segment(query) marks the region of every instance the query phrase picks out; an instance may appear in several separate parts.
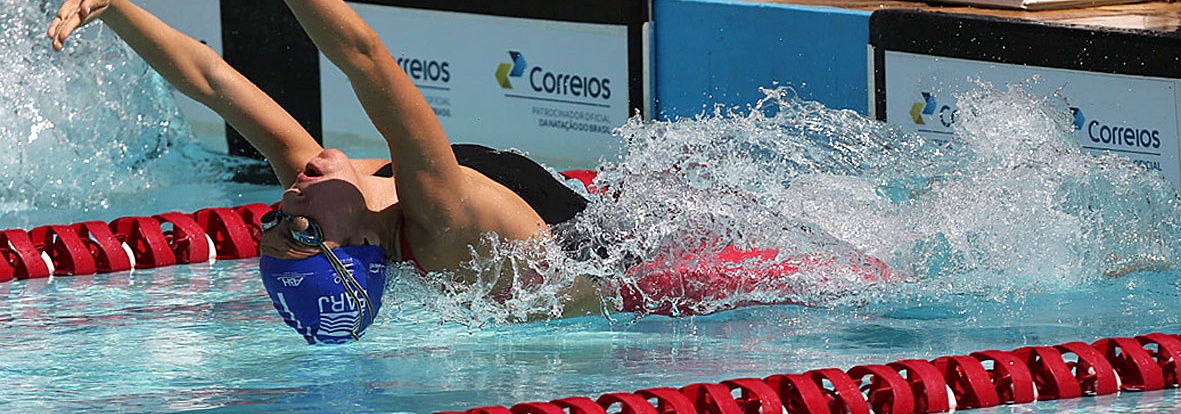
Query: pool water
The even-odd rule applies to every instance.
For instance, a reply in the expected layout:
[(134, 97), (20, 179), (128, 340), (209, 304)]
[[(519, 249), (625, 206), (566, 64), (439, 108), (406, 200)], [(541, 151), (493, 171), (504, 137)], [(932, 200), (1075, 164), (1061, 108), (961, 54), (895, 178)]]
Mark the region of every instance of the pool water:
[[(382, 315), (361, 342), (342, 346), (310, 346), (282, 323), (261, 286), (255, 259), (98, 275), (0, 283), (0, 375), (5, 385), (0, 410), (11, 412), (301, 411), (318, 412), (427, 412), (704, 382), (957, 354), (1156, 332), (1179, 333), (1181, 217), (1176, 191), (1157, 172), (1145, 171), (1116, 156), (1086, 156), (1070, 138), (1070, 119), (1062, 97), (1030, 95), (1020, 87), (982, 87), (959, 98), (964, 112), (955, 143), (937, 145), (858, 115), (799, 100), (789, 88), (766, 90), (766, 99), (751, 108), (723, 108), (699, 118), (664, 122), (633, 121), (619, 129), (629, 148), (617, 158), (603, 160), (599, 184), (614, 191), (565, 227), (605, 246), (599, 254), (579, 258), (550, 257), (543, 283), (516, 292), (512, 304), (488, 300), (482, 288), (449, 286), (447, 277), (400, 278), (388, 287)], [(39, 35), (54, 5), (0, 0), (8, 12), (0, 54), (21, 64), (0, 75), (0, 101), (16, 111), (0, 113), (0, 144), (18, 155), (0, 159), (0, 227), (14, 228), (275, 201), (281, 189), (229, 182), (241, 162), (204, 152), (178, 114), (167, 87), (100, 26), (88, 27), (64, 54), (51, 54)], [(801, 303), (747, 307), (694, 317), (625, 314), (559, 319), (550, 316), (561, 307), (552, 294), (579, 273), (629, 282), (628, 263), (722, 244), (779, 249), (835, 258), (874, 256), (890, 264), (893, 276), (888, 284), (830, 268), (808, 268), (781, 281), (791, 289), (756, 289), (740, 299)], [(1175, 411), (1181, 406), (1174, 391), (994, 408), (993, 412)], [(676, 304), (678, 309), (707, 312), (730, 307), (732, 299)], [(505, 254), (473, 258), (473, 268), (500, 261)]]
[[(997, 301), (962, 295), (903, 300), (860, 307), (812, 308), (796, 306), (751, 307), (698, 318), (647, 317), (633, 323), (613, 323), (598, 316), (474, 329), (443, 322), (422, 307), (406, 306), (370, 329), (362, 342), (344, 346), (308, 346), (281, 323), (264, 294), (252, 259), (120, 274), (21, 281), (0, 285), (2, 324), (0, 370), (7, 382), (1, 407), (9, 412), (140, 412), (206, 409), (217, 412), (295, 411), (320, 412), (425, 412), (648, 388), (815, 369), (968, 353), (988, 348), (1001, 349), (1178, 329), (1177, 313), (1168, 311), (1181, 291), (1172, 273), (1150, 273), (1084, 287), (1068, 292), (1037, 294)], [(1142, 404), (1149, 411), (1177, 408), (1176, 393), (1125, 394), (1119, 399), (1088, 399), (997, 408), (992, 411), (1043, 411), (1076, 407), (1076, 412), (1119, 411)]]

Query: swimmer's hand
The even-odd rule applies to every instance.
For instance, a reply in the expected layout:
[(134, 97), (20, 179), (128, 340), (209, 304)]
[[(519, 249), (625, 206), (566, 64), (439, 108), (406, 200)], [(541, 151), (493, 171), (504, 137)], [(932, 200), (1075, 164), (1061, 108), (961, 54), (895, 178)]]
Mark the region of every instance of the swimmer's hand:
[(66, 0), (50, 25), (46, 35), (53, 41), (52, 47), (56, 51), (62, 50), (65, 40), (74, 30), (91, 22), (110, 6), (111, 0)]
[[(296, 242), (292, 239), (289, 226), (292, 224), (286, 220), (269, 230), (262, 232), (260, 243), (260, 253), (267, 256), (284, 259), (301, 259), (313, 256), (319, 253), (319, 248), (304, 245)], [(303, 223), (307, 223), (304, 219)]]

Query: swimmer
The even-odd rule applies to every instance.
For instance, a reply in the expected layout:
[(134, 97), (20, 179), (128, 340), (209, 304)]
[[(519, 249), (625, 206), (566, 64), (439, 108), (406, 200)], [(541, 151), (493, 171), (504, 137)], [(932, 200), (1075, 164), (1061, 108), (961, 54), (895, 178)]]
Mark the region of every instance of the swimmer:
[[(218, 113), (264, 156), (285, 188), (278, 212), (297, 220), (275, 219), (263, 233), (260, 248), (265, 266), (268, 259), (299, 260), (333, 255), (333, 249), (355, 246), (376, 246), (385, 250), (388, 260), (411, 263), (422, 272), (447, 272), (471, 282), (461, 264), (472, 259), (471, 248), (486, 254), (483, 236), (492, 232), (504, 241), (539, 241), (549, 236), (548, 224), (569, 219), (586, 205), (587, 201), (552, 178), (545, 169), (518, 155), (475, 146), (452, 146), (433, 110), (369, 25), (343, 0), (286, 0), (287, 5), (321, 52), (346, 74), (365, 111), (387, 143), (391, 159), (351, 159), (339, 150), (323, 148), (286, 110), (204, 44), (179, 32), (129, 0), (66, 0), (47, 30), (54, 49), (60, 51), (73, 31), (100, 18), (175, 88)], [(568, 309), (577, 313), (597, 309), (598, 298), (588, 280), (580, 280), (568, 292), (572, 299)], [(312, 241), (301, 242), (294, 237), (314, 225), (318, 232)], [(505, 289), (512, 277), (502, 277), (496, 289)]]
[[(431, 107), (387, 50), (375, 31), (341, 0), (286, 0), (287, 5), (321, 52), (345, 73), (365, 110), (388, 145), (390, 160), (351, 159), (339, 150), (322, 148), (290, 114), (203, 43), (180, 33), (129, 0), (66, 0), (47, 31), (56, 51), (77, 28), (100, 18), (178, 90), (216, 111), (266, 157), (285, 190), (278, 209), (262, 217), (260, 270), (266, 289), (280, 315), (310, 343), (342, 343), (358, 339), (380, 309), (386, 262), (408, 262), (421, 273), (439, 272), (472, 285), (479, 276), (464, 266), (474, 251), (485, 258), (492, 248), (484, 239), (490, 233), (504, 241), (546, 244), (554, 225), (572, 218), (587, 206), (588, 201), (553, 178), (547, 170), (520, 155), (473, 145), (451, 145)], [(621, 299), (619, 311), (690, 316), (754, 304), (790, 303), (786, 296), (746, 300), (740, 295), (769, 287), (776, 292), (790, 292), (801, 267), (844, 267), (872, 282), (891, 278), (885, 263), (869, 257), (831, 258), (783, 254), (777, 249), (738, 249), (731, 246), (716, 252), (699, 252), (708, 257), (656, 257), (652, 263), (634, 263), (624, 272), (632, 283), (576, 277), (571, 286), (558, 293), (563, 300), (563, 317), (599, 313), (605, 308), (599, 294)], [(494, 300), (504, 300), (515, 274), (530, 274), (526, 260), (510, 260), (491, 292)], [(760, 271), (735, 271), (751, 262), (762, 262)], [(709, 304), (699, 312), (690, 304)]]

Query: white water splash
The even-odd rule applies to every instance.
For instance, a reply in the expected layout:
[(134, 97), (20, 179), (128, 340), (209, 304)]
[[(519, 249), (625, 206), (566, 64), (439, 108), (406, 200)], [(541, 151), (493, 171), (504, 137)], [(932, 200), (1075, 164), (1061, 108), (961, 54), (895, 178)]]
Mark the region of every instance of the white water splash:
[(50, 210), (72, 210), (84, 214), (109, 208), (113, 203), (130, 202), (144, 190), (182, 183), (219, 180), (218, 165), (208, 162), (212, 157), (195, 146), (191, 131), (181, 116), (172, 96), (172, 88), (127, 46), (99, 22), (77, 31), (60, 54), (52, 51), (45, 32), (60, 3), (47, 1), (0, 0), (0, 61), (6, 62), (0, 78), (0, 123), (0, 146), (7, 150), (0, 158), (0, 214), (3, 227), (24, 228), (30, 224), (21, 219), (28, 213)]
[(1072, 137), (1070, 114), (1061, 96), (1034, 96), (1015, 84), (1003, 90), (984, 85), (960, 98), (962, 122), (955, 131), (965, 162), (960, 163), (911, 208), (898, 215), (914, 228), (913, 237), (901, 239), (896, 249), (896, 260), (944, 283), (975, 291), (1000, 288), (999, 292), (1040, 288), (1063, 289), (1092, 280), (1106, 274), (1125, 274), (1128, 270), (1172, 267), (1178, 261), (1178, 194), (1159, 172), (1146, 170), (1121, 157), (1109, 154), (1097, 157), (1086, 154)]
[[(796, 98), (791, 89), (766, 90), (767, 97), (748, 111), (716, 111), (713, 115), (669, 122), (631, 121), (619, 130), (629, 145), (619, 160), (603, 164), (596, 186), (607, 189), (580, 216), (556, 228), (559, 233), (585, 241), (575, 258), (553, 254), (531, 265), (539, 276), (515, 276), (510, 302), (494, 300), (489, 278), (473, 287), (440, 276), (418, 286), (412, 295), (449, 319), (477, 326), (559, 315), (562, 307), (556, 295), (578, 275), (592, 275), (602, 281), (605, 304), (610, 310), (620, 302), (618, 287), (638, 283), (637, 265), (674, 257), (689, 266), (729, 246), (778, 249), (780, 262), (796, 255), (835, 259), (841, 266), (813, 266), (725, 297), (672, 299), (672, 314), (706, 313), (752, 302), (788, 302), (819, 306), (853, 305), (896, 301), (906, 295), (979, 295), (994, 297), (1038, 291), (1067, 289), (1122, 272), (1173, 266), (1178, 260), (1179, 213), (1176, 192), (1164, 178), (1115, 155), (1085, 155), (1071, 137), (1069, 113), (1059, 97), (1032, 96), (1017, 86), (1001, 90), (984, 85), (960, 98), (962, 120), (950, 145), (938, 145), (849, 111), (834, 110)], [(883, 259), (894, 272), (887, 284), (866, 276), (865, 256)], [(511, 248), (501, 248), (472, 262), (474, 267), (506, 262)], [(648, 298), (650, 310), (669, 305), (670, 298)], [(747, 271), (758, 275), (760, 263), (748, 263)]]

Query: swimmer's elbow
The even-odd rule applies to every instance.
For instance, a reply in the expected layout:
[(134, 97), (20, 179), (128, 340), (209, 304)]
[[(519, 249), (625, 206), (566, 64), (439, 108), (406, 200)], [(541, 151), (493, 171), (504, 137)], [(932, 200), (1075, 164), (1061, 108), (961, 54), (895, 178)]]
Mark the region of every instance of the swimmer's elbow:
[(383, 60), (392, 60), (392, 58), (375, 32), (370, 31), (358, 33), (351, 37), (350, 41), (330, 55), (326, 54), (350, 79), (363, 76), (368, 76), (376, 72)]
[(224, 96), (224, 90), (235, 81), (235, 77), (242, 77), (213, 50), (206, 46), (192, 52), (190, 64), (183, 68), (178, 68), (178, 79), (170, 81), (180, 92), (212, 108), (219, 96)]

